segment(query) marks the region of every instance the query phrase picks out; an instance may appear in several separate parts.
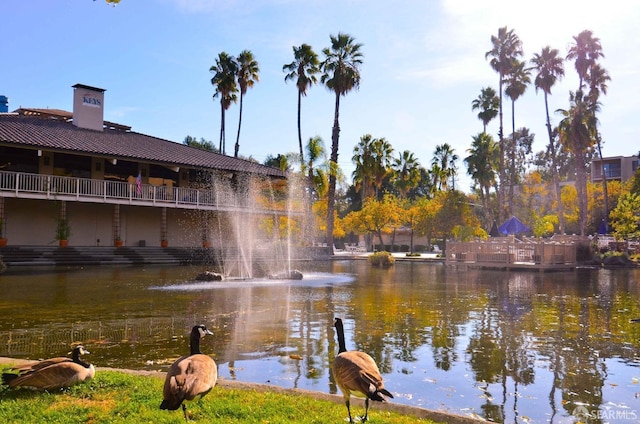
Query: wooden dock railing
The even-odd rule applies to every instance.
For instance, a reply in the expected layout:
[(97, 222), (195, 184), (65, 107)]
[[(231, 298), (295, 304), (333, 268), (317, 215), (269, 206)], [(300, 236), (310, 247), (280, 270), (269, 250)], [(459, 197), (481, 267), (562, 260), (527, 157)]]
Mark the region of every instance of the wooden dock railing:
[(575, 243), (565, 243), (545, 241), (523, 242), (508, 236), (502, 240), (462, 242), (447, 242), (446, 257), (446, 263), (451, 265), (456, 264), (463, 264), (499, 268), (528, 268), (548, 268), (575, 267), (577, 263), (576, 248)]

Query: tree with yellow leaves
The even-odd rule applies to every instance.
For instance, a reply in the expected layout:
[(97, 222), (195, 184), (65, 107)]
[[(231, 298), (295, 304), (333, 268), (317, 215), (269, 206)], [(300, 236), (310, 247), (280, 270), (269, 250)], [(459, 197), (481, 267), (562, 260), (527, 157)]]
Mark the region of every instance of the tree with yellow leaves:
[(401, 223), (402, 209), (397, 198), (390, 194), (386, 194), (382, 200), (378, 200), (374, 197), (370, 197), (366, 199), (361, 210), (350, 212), (343, 220), (343, 224), (346, 229), (352, 231), (357, 234), (373, 234), (378, 236), (380, 245), (384, 247), (383, 234), (389, 234)]

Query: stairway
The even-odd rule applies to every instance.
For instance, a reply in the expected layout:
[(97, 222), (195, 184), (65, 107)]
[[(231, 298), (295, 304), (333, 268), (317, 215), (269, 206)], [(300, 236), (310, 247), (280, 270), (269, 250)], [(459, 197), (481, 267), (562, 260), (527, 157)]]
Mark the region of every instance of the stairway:
[(211, 264), (214, 259), (208, 250), (200, 248), (124, 247), (119, 248), (111, 247), (101, 247), (89, 246), (60, 248), (56, 246), (7, 246), (0, 248), (0, 258), (7, 267), (36, 266), (75, 266), (98, 265), (132, 265), (155, 264), (174, 264), (178, 265), (197, 264)]

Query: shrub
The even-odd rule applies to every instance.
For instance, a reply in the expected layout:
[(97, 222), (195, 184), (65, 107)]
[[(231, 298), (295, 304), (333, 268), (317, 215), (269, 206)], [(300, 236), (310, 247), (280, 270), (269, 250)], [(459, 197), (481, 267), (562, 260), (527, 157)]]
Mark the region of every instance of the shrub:
[(387, 267), (393, 265), (395, 261), (395, 259), (392, 254), (386, 251), (376, 252), (369, 256), (369, 262), (374, 266), (378, 266)]

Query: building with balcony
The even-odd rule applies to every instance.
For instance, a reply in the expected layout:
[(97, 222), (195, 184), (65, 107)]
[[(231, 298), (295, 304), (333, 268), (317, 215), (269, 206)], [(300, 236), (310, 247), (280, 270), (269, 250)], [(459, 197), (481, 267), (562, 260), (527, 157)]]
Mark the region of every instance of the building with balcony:
[(68, 244), (75, 246), (113, 246), (121, 243), (127, 246), (157, 246), (168, 243), (176, 247), (200, 247), (203, 243), (215, 245), (223, 242), (218, 234), (211, 234), (210, 227), (224, 228), (225, 217), (241, 214), (279, 214), (269, 203), (246, 200), (252, 193), (262, 193), (287, 184), (286, 172), (250, 161), (211, 152), (132, 131), (130, 127), (103, 120), (104, 89), (77, 84), (73, 88), (73, 112), (56, 109), (21, 108), (8, 113), (8, 99), (3, 95), (0, 116), (0, 237), (8, 240), (9, 245), (44, 246), (58, 244), (60, 225), (69, 227)]
[(602, 182), (604, 177), (607, 181), (614, 180), (623, 182), (633, 177), (639, 167), (640, 159), (638, 156), (630, 156), (628, 157), (620, 156), (614, 157), (606, 157), (602, 159), (593, 159), (591, 163), (591, 176), (592, 182)]

